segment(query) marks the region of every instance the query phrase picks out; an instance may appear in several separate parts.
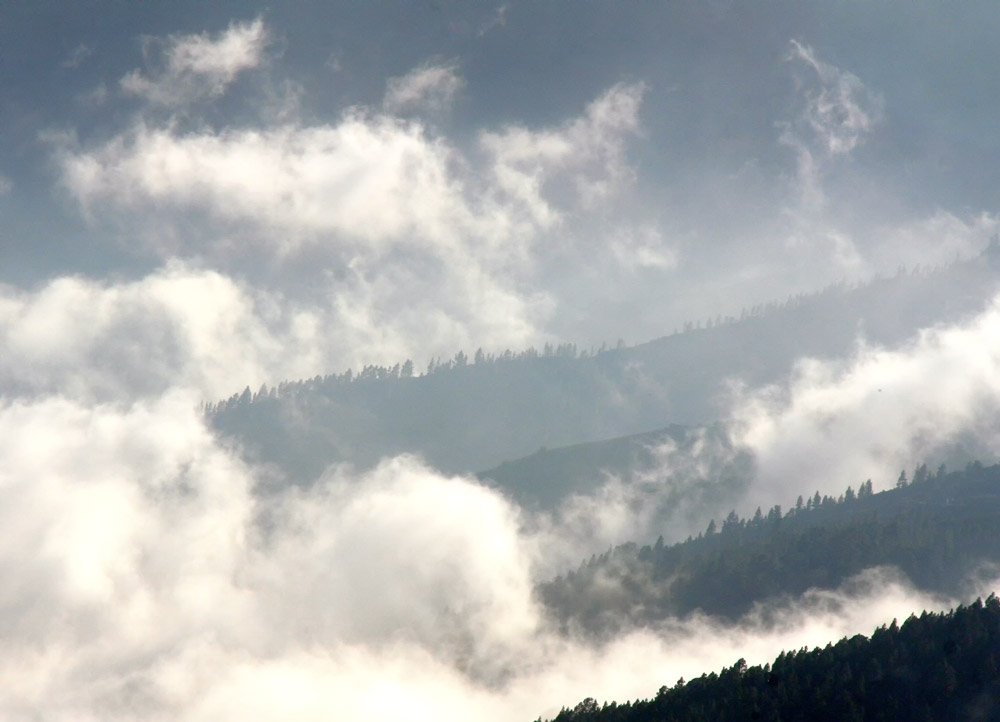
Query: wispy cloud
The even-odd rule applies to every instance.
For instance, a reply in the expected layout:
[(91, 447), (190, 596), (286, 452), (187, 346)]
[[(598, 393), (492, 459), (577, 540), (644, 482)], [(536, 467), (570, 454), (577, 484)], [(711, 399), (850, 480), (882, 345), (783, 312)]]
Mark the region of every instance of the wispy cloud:
[(884, 102), (881, 96), (867, 88), (857, 76), (820, 59), (811, 47), (793, 39), (787, 61), (807, 70), (806, 74), (796, 78), (800, 101), (799, 115), (784, 124), (780, 140), (796, 152), (798, 167), (798, 180), (801, 185), (802, 200), (808, 207), (820, 207), (823, 203), (822, 179), (825, 164), (838, 156), (845, 156), (861, 145), (884, 118)]
[(146, 38), (144, 51), (151, 59), (153, 68), (146, 73), (135, 69), (120, 80), (121, 89), (129, 94), (141, 97), (153, 104), (170, 107), (182, 105), (201, 98), (221, 96), (239, 74), (261, 65), (269, 36), (261, 18), (252, 21), (232, 24), (224, 31), (214, 36), (204, 33), (192, 35), (171, 36), (165, 39)]
[(658, 270), (667, 270), (675, 268), (678, 263), (678, 252), (666, 242), (661, 232), (654, 226), (647, 225), (637, 228), (619, 228), (613, 235), (610, 241), (611, 254), (621, 266), (631, 272), (645, 269)]
[(857, 76), (819, 59), (812, 48), (792, 39), (789, 61), (803, 63), (814, 72), (814, 82), (804, 82), (802, 89), (805, 102), (802, 118), (813, 132), (816, 140), (829, 156), (834, 156), (849, 153), (860, 144), (882, 119), (884, 102), (881, 97), (867, 88)]
[[(639, 113), (646, 88), (643, 83), (615, 85), (589, 104), (583, 116), (559, 128), (536, 130), (515, 126), (480, 134), (480, 143), (492, 159), (492, 173), (497, 190), (522, 207), (534, 223), (549, 228), (560, 220), (560, 214), (554, 201), (567, 192), (585, 207), (591, 207), (617, 193), (633, 178), (632, 168), (626, 158), (626, 139), (640, 130)], [(569, 180), (565, 185), (557, 184), (560, 179)]]
[(455, 97), (464, 86), (464, 81), (458, 71), (457, 62), (439, 64), (424, 64), (399, 77), (389, 79), (382, 106), (388, 113), (397, 114), (426, 111), (436, 114), (442, 113), (450, 109)]
[(480, 25), (477, 36), (482, 37), (489, 33), (497, 28), (502, 28), (506, 26), (507, 22), (507, 18), (510, 11), (510, 6), (506, 3), (499, 5), (490, 17)]
[(94, 48), (82, 42), (73, 49), (61, 63), (61, 67), (68, 69), (75, 69), (82, 65), (94, 52)]

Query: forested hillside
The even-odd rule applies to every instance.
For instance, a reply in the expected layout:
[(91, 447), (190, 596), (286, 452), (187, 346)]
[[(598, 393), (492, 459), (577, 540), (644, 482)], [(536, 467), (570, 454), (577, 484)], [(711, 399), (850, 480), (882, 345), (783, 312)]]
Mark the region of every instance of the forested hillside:
[(663, 478), (663, 467), (678, 456), (703, 464), (699, 468), (705, 478), (682, 480), (690, 484), (710, 484), (729, 487), (728, 491), (719, 487), (717, 495), (731, 501), (737, 491), (744, 489), (752, 472), (752, 464), (748, 454), (739, 452), (720, 423), (704, 427), (688, 427), (677, 425), (651, 432), (551, 449), (542, 449), (524, 458), (503, 463), (478, 475), (485, 483), (502, 490), (526, 508), (551, 510), (572, 494), (592, 494), (612, 477), (634, 484), (643, 479), (654, 482), (660, 495), (670, 480)]
[(897, 568), (919, 588), (960, 597), (974, 586), (974, 580), (1000, 563), (1000, 466), (970, 465), (963, 472), (947, 473), (918, 468), (910, 482), (903, 474), (895, 489), (872, 494), (870, 481), (847, 491), (838, 499), (816, 495), (784, 511), (779, 507), (757, 512), (751, 519), (741, 519), (734, 513), (720, 523), (712, 521), (705, 533), (678, 545), (623, 545), (542, 586), (541, 595), (553, 616), (566, 626), (604, 635), (633, 624), (654, 624), (663, 618), (697, 611), (734, 620), (760, 602), (778, 603), (812, 588), (833, 589), (867, 568), (890, 565)]
[(664, 685), (653, 699), (631, 703), (600, 705), (591, 697), (555, 717), (555, 722), (744, 722), (752, 719), (767, 722), (942, 721), (997, 720), (1000, 716), (1000, 602), (993, 594), (984, 601), (958, 607), (950, 613), (913, 615), (899, 626), (896, 620), (875, 630), (869, 638), (860, 635), (809, 651), (804, 649), (782, 653), (769, 665), (748, 667), (742, 659), (729, 668), (669, 687)]
[(857, 287), (835, 286), (817, 294), (744, 310), (738, 317), (715, 317), (704, 323), (693, 323), (672, 335), (633, 347), (581, 351), (571, 345), (519, 353), (458, 353), (453, 360), (434, 362), (420, 375), (410, 362), (265, 387), (254, 393), (249, 389), (207, 409), (215, 428), (238, 441), (256, 459), (275, 464), (294, 480), (309, 480), (332, 462), (351, 462), (364, 468), (387, 455), (414, 451), (445, 472), (476, 472), (540, 449), (640, 433), (671, 423), (697, 425), (716, 420), (725, 408), (725, 380), (738, 377), (752, 386), (777, 381), (803, 356), (836, 357), (849, 354), (857, 338), (890, 346), (909, 338), (918, 328), (962, 318), (981, 310), (996, 289), (995, 271), (988, 254), (944, 269), (906, 272)]

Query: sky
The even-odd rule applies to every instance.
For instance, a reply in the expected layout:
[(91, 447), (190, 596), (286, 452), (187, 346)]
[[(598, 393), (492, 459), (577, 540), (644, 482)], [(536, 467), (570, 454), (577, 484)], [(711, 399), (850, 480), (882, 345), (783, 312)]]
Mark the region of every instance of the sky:
[[(260, 470), (213, 434), (197, 407), (252, 386), (378, 364), (555, 343), (645, 342), (695, 320), (907, 267), (939, 265), (978, 253), (998, 230), (1000, 130), (997, 122), (1000, 13), (989, 3), (763, 2), (527, 3), (132, 3), (5, 3), (0, 9), (0, 367), (0, 570), (8, 582), (0, 593), (0, 716), (13, 720), (382, 719), (405, 710), (412, 719), (534, 719), (587, 696), (623, 699), (652, 694), (663, 682), (733, 663), (734, 647), (752, 663), (955, 601), (927, 598), (885, 569), (791, 603), (774, 625), (758, 614), (729, 627), (700, 618), (673, 620), (602, 644), (549, 628), (532, 592), (554, 545), (609, 544), (624, 530), (641, 533), (625, 489), (619, 518), (590, 518), (586, 501), (541, 521), (471, 478), (446, 476), (409, 456), (387, 459), (372, 470), (332, 469), (312, 486), (260, 496)], [(995, 302), (961, 325), (927, 331), (899, 349), (859, 348), (852, 359), (802, 363), (783, 391), (741, 389), (734, 419), (765, 473), (758, 498), (787, 504), (791, 487), (766, 484), (800, 475), (808, 454), (827, 460), (824, 493), (860, 480), (876, 457), (906, 458), (917, 441), (978, 429), (996, 451), (994, 412), (1000, 405), (999, 307)], [(898, 379), (891, 414), (870, 414), (888, 377)]]
[(642, 3), (623, 8), (599, 3), (510, 3), (491, 6), (450, 3), (177, 3), (167, 6), (92, 2), (12, 4), (0, 11), (3, 44), (0, 163), (0, 278), (10, 294), (34, 303), (66, 277), (104, 297), (126, 288), (147, 298), (154, 284), (228, 284), (275, 345), (299, 344), (299, 360), (249, 364), (230, 388), (373, 363), (453, 355), (458, 350), (517, 348), (552, 341), (634, 343), (665, 335), (689, 320), (736, 313), (745, 306), (920, 264), (934, 265), (977, 252), (997, 228), (999, 139), (995, 115), (998, 16), (989, 3), (900, 7), (878, 3)]

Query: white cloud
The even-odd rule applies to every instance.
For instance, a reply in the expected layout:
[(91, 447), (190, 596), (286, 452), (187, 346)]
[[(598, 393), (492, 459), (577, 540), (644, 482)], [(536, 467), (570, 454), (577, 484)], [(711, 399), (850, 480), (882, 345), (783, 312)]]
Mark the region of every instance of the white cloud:
[(169, 37), (164, 40), (147, 38), (145, 50), (155, 52), (160, 67), (147, 75), (136, 69), (121, 79), (121, 89), (129, 94), (139, 96), (156, 105), (169, 106), (182, 105), (201, 98), (221, 96), (241, 72), (258, 67), (263, 62), (263, 54), (268, 42), (268, 33), (261, 18), (249, 22), (233, 23), (224, 31), (213, 37), (206, 33)]
[(428, 137), (421, 126), (384, 117), (370, 118), (351, 114), (338, 124), (307, 127), (282, 126), (263, 130), (235, 130), (179, 134), (169, 128), (136, 127), (131, 133), (93, 151), (67, 154), (64, 158), (64, 178), (70, 190), (86, 208), (103, 201), (140, 212), (145, 208), (196, 209), (229, 224), (243, 224), (257, 229), (283, 253), (304, 239), (321, 237), (328, 242), (359, 243), (381, 246), (393, 242), (432, 242), (444, 246), (457, 243), (459, 235), (473, 220), (464, 200), (462, 184), (449, 172), (451, 150)]
[(282, 304), (280, 298), (252, 291), (217, 272), (192, 270), (176, 263), (141, 280), (114, 285), (69, 277), (55, 279), (33, 293), (0, 288), (0, 344), (6, 349), (0, 364), (0, 384), (6, 393), (31, 395), (61, 392), (80, 399), (124, 400), (162, 392), (176, 386), (193, 388), (213, 399), (276, 377), (299, 377), (316, 373), (326, 359), (319, 344), (319, 314)]
[(369, 363), (391, 364), (409, 357), (422, 364), (434, 356), (449, 356), (458, 348), (472, 348), (475, 341), (484, 337), (517, 349), (536, 340), (535, 322), (548, 311), (545, 297), (521, 296), (506, 290), (473, 269), (398, 268), (395, 272), (371, 272), (359, 267), (331, 285), (327, 296), (299, 302), (279, 293), (260, 290), (222, 274), (174, 263), (135, 282), (105, 283), (70, 277), (57, 278), (30, 293), (0, 286), (0, 382), (5, 393), (26, 397), (55, 392), (91, 401), (126, 400), (160, 394), (172, 387), (196, 389), (208, 401), (231, 395), (244, 387), (313, 376)]
[[(309, 302), (322, 309), (356, 359), (381, 362), (393, 357), (451, 355), (458, 347), (521, 347), (543, 340), (538, 324), (551, 312), (555, 299), (534, 286), (545, 256), (555, 245), (551, 227), (566, 220), (572, 226), (608, 209), (596, 201), (612, 197), (632, 178), (624, 147), (629, 136), (637, 132), (642, 85), (618, 85), (590, 104), (582, 116), (549, 131), (514, 128), (482, 134), (476, 154), (465, 154), (421, 124), (355, 108), (333, 124), (304, 125), (288, 122), (258, 128), (182, 131), (172, 124), (160, 126), (141, 121), (111, 141), (87, 148), (65, 139), (57, 152), (64, 183), (92, 221), (118, 225), (131, 242), (144, 242), (163, 257), (193, 258), (241, 274), (311, 256), (313, 272), (327, 271), (331, 284)], [(672, 261), (670, 252), (646, 239), (628, 250), (632, 263), (662, 267)], [(544, 232), (548, 244), (538, 248)]]
[(450, 108), (456, 95), (464, 87), (464, 82), (459, 74), (457, 63), (448, 64), (424, 64), (399, 77), (389, 79), (382, 106), (388, 113), (397, 114), (425, 110), (434, 113), (442, 113)]
[(740, 399), (735, 412), (738, 439), (755, 453), (759, 479), (754, 485), (755, 503), (785, 503), (797, 494), (816, 491), (836, 494), (871, 477), (877, 488), (891, 486), (900, 470), (947, 450), (955, 442), (974, 443), (982, 453), (1000, 454), (1000, 438), (993, 422), (1000, 410), (1000, 298), (994, 299), (980, 315), (960, 325), (925, 329), (909, 343), (895, 350), (861, 345), (853, 358), (841, 361), (802, 360), (787, 388), (773, 387), (746, 393)]
[(13, 181), (5, 175), (0, 174), (0, 197), (7, 195), (13, 190), (14, 186)]
[(639, 131), (639, 111), (646, 86), (638, 84), (617, 84), (590, 104), (583, 115), (560, 128), (538, 131), (516, 126), (481, 134), (480, 142), (491, 158), (493, 179), (498, 193), (522, 208), (532, 222), (543, 228), (553, 227), (561, 218), (559, 207), (573, 201), (588, 209), (614, 195), (634, 177), (626, 158), (626, 138)]
[(667, 438), (648, 449), (653, 464), (647, 468), (634, 468), (619, 477), (595, 468), (591, 472), (604, 478), (592, 492), (569, 494), (554, 511), (533, 515), (528, 526), (537, 546), (537, 565), (553, 577), (575, 566), (581, 559), (621, 544), (651, 540), (662, 534), (668, 542), (677, 542), (703, 531), (708, 519), (725, 514), (745, 496), (754, 475), (751, 457), (744, 449), (734, 446), (723, 432), (712, 429), (699, 429), (680, 441)]
[(59, 158), (65, 184), (86, 210), (95, 211), (103, 205), (148, 216), (148, 212), (177, 213), (197, 210), (224, 224), (250, 226), (280, 253), (288, 253), (305, 239), (339, 245), (355, 243), (382, 251), (389, 245), (432, 246), (440, 252), (473, 247), (478, 257), (490, 252), (519, 256), (539, 231), (550, 228), (564, 210), (585, 210), (620, 189), (632, 176), (625, 155), (625, 139), (636, 132), (643, 85), (617, 85), (589, 105), (584, 115), (555, 130), (535, 131), (517, 127), (481, 134), (480, 142), (487, 155), (487, 175), (469, 169), (473, 162), (420, 124), (352, 110), (335, 125), (300, 126), (288, 124), (257, 130), (232, 130), (180, 133), (174, 128), (140, 124), (106, 144), (90, 149), (64, 147)]
[(0, 592), (1, 673), (4, 679), (0, 716), (12, 720), (244, 720), (325, 719), (380, 720), (403, 713), (413, 720), (532, 719), (589, 696), (622, 700), (653, 694), (660, 685), (732, 664), (739, 656), (751, 663), (769, 661), (779, 650), (826, 643), (920, 609), (952, 604), (917, 593), (888, 573), (869, 572), (840, 592), (811, 592), (800, 602), (729, 626), (698, 617), (665, 620), (657, 629), (629, 630), (606, 644), (568, 637), (549, 629), (532, 595), (532, 539), (522, 530), (519, 510), (470, 479), (443, 477), (410, 458), (395, 459), (362, 476), (339, 469), (314, 487), (260, 496), (253, 472), (217, 443), (194, 408), (194, 396), (172, 392), (158, 399), (128, 406), (84, 406), (59, 398), (0, 405), (0, 520), (7, 532), (0, 546), (0, 569), (8, 581)]

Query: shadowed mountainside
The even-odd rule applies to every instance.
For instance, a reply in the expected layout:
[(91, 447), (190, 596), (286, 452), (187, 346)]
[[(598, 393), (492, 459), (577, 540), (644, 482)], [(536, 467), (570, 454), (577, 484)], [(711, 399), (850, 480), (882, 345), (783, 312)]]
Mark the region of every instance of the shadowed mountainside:
[(1000, 465), (985, 467), (974, 463), (957, 473), (929, 473), (924, 465), (914, 473), (912, 483), (901, 480), (897, 488), (873, 494), (868, 481), (857, 490), (849, 488), (839, 499), (817, 496), (799, 502), (784, 514), (778, 506), (743, 520), (733, 513), (719, 525), (713, 521), (705, 533), (678, 545), (622, 545), (541, 586), (540, 597), (561, 626), (604, 636), (633, 625), (653, 625), (667, 617), (698, 612), (733, 620), (750, 611), (755, 604), (778, 605), (811, 589), (835, 589), (868, 568), (890, 566), (899, 570), (918, 588), (955, 597), (966, 596), (983, 574), (994, 575), (1000, 558)]
[(366, 468), (385, 456), (413, 452), (447, 473), (474, 472), (550, 447), (641, 433), (670, 424), (701, 425), (726, 415), (728, 379), (739, 379), (753, 387), (786, 379), (796, 360), (803, 357), (832, 358), (850, 355), (858, 338), (888, 347), (903, 342), (923, 327), (962, 320), (982, 310), (996, 292), (996, 275), (991, 253), (938, 270), (907, 272), (859, 286), (835, 286), (817, 294), (745, 311), (741, 319), (724, 318), (637, 346), (579, 354), (571, 344), (541, 352), (458, 355), (451, 361), (433, 364), (424, 375), (413, 375), (412, 364), (379, 367), (264, 388), (255, 394), (248, 389), (206, 409), (215, 428), (241, 445), (253, 460), (272, 464), (293, 482), (308, 482), (332, 463), (346, 462)]

